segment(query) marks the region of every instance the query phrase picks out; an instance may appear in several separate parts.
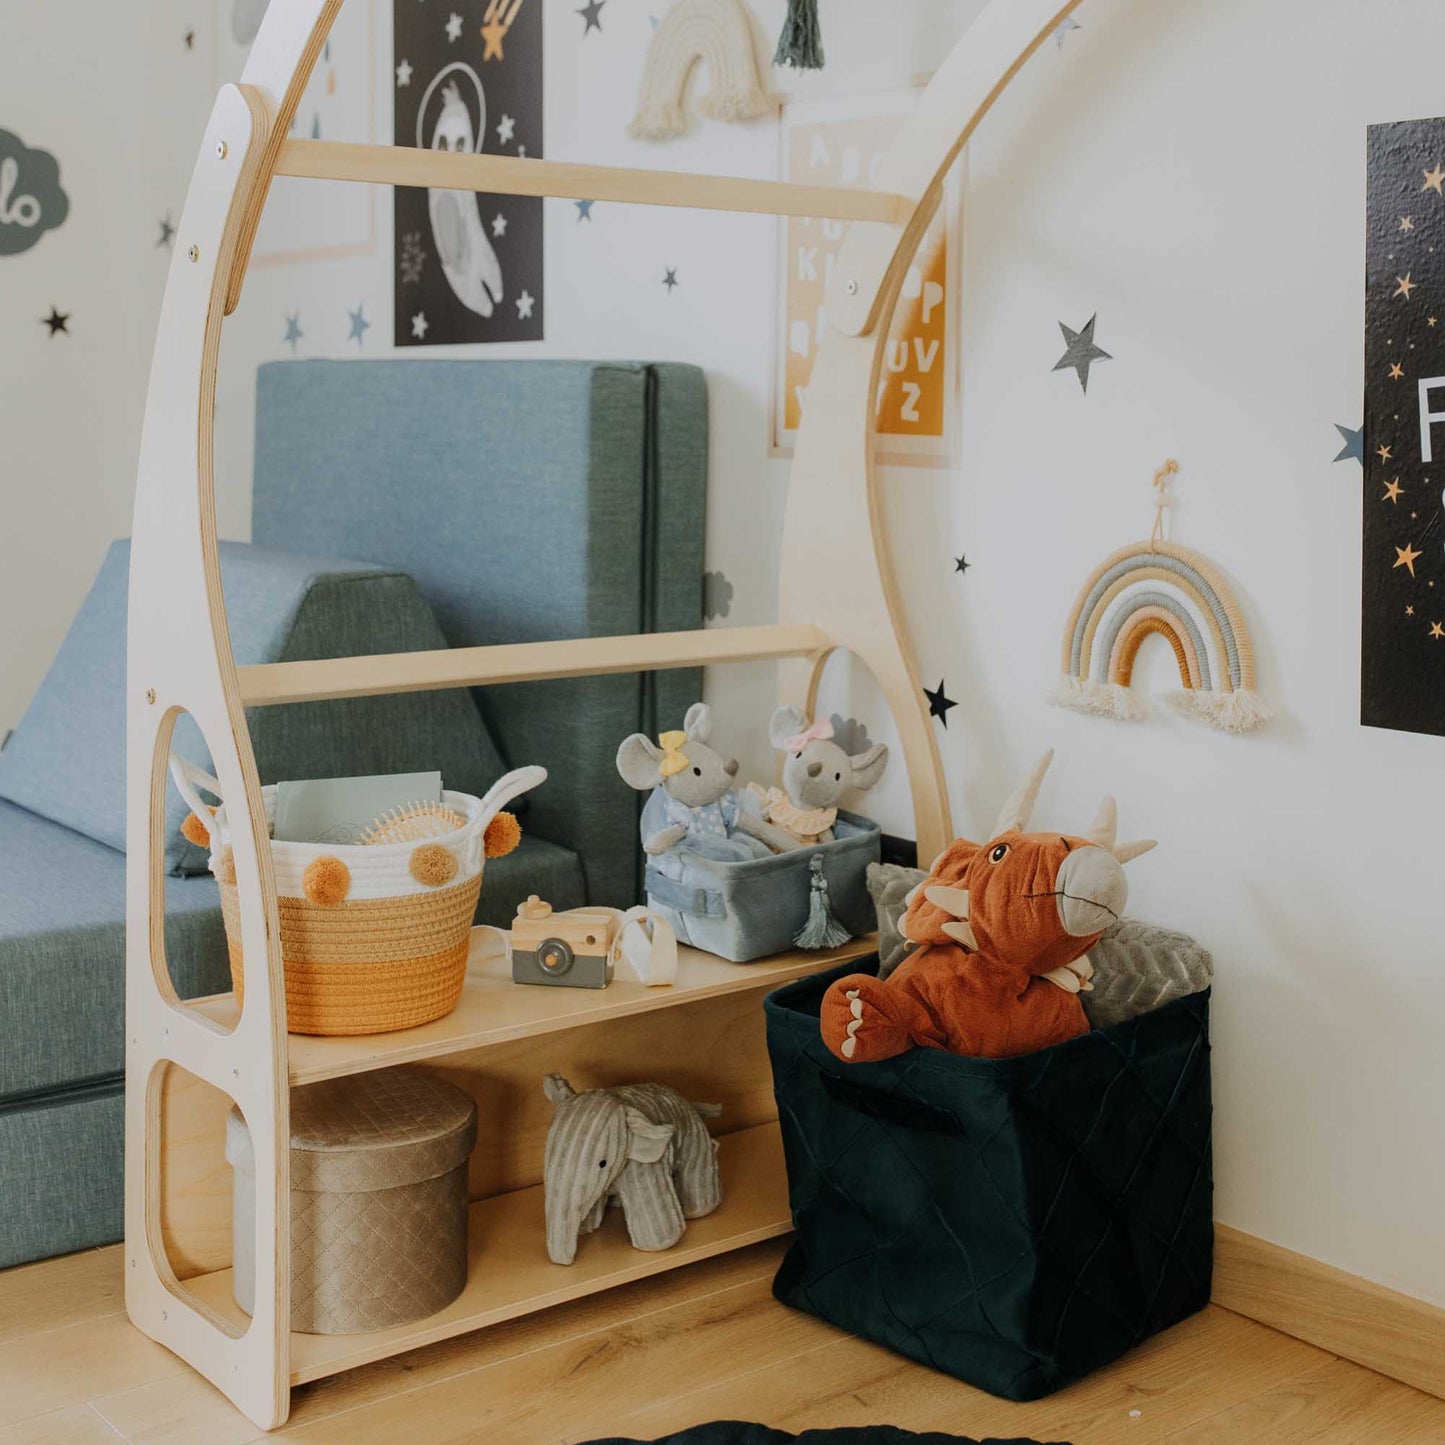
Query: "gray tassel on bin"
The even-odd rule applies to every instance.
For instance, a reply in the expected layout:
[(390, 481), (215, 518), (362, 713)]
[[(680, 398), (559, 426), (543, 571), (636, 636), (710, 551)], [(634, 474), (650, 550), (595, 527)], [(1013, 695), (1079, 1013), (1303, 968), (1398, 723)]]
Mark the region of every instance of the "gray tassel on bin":
[(818, 11), (818, 0), (789, 0), (787, 15), (772, 63), (777, 66), (786, 65), (801, 69), (823, 69), (824, 55)]
[(793, 940), (800, 948), (812, 950), (838, 947), (850, 940), (853, 935), (833, 915), (829, 901), (827, 881), (823, 874), (823, 857), (815, 853), (810, 861), (810, 891), (808, 920)]

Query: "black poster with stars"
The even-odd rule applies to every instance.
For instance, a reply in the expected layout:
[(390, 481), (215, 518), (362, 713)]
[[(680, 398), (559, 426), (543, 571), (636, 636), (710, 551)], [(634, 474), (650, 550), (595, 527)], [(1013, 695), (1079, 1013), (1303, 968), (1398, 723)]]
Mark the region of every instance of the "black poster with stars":
[[(394, 6), (395, 144), (457, 152), (541, 158), (543, 151), (543, 45), (542, 0), (426, 0)], [(395, 191), (395, 345), (407, 346), (538, 340), (544, 336), (543, 199), (397, 187)]]
[(1445, 483), (1445, 120), (1431, 119), (1371, 126), (1368, 138), (1363, 542), (1361, 724), (1445, 736), (1445, 524), (1442, 520), (1442, 487)]

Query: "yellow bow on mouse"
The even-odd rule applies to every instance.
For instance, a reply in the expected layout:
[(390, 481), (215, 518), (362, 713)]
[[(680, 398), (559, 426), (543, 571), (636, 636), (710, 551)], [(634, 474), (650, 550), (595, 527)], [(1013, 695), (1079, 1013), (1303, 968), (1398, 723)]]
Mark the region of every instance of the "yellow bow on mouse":
[(687, 736), (686, 732), (678, 730), (665, 732), (659, 735), (659, 742), (665, 752), (659, 767), (661, 777), (667, 778), (684, 770), (690, 765), (689, 760), (681, 750)]

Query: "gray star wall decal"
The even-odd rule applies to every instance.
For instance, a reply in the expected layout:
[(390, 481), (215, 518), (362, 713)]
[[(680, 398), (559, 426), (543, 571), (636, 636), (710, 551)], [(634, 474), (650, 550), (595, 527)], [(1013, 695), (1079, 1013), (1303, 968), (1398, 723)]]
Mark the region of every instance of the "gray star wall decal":
[(606, 0), (587, 0), (586, 4), (576, 12), (585, 19), (584, 37), (594, 29), (601, 33), (600, 15)]
[(1337, 462), (1349, 459), (1356, 459), (1364, 467), (1363, 432), (1363, 426), (1357, 430), (1335, 423), (1335, 428), (1340, 435), (1344, 444), (1333, 460)]
[(1094, 334), (1097, 317), (1095, 313), (1081, 331), (1074, 331), (1061, 321), (1059, 325), (1067, 344), (1066, 352), (1052, 370), (1075, 369), (1083, 390), (1087, 394), (1089, 370), (1093, 362), (1114, 358), (1094, 343)]

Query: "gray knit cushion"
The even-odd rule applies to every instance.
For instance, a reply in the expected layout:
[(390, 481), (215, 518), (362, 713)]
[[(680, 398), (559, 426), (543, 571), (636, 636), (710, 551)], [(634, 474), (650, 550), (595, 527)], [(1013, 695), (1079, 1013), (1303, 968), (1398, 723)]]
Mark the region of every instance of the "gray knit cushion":
[(927, 876), (924, 871), (895, 864), (871, 863), (867, 870), (867, 886), (876, 911), (880, 961), (879, 978), (885, 978), (902, 962), (908, 949), (899, 929), (902, 915), (906, 909), (906, 895)]
[(1213, 981), (1212, 955), (1188, 935), (1125, 918), (1105, 933), (1089, 954), (1095, 970), (1092, 990), (1079, 995), (1092, 1028), (1101, 1029), (1159, 1008), (1174, 1000), (1206, 989)]

